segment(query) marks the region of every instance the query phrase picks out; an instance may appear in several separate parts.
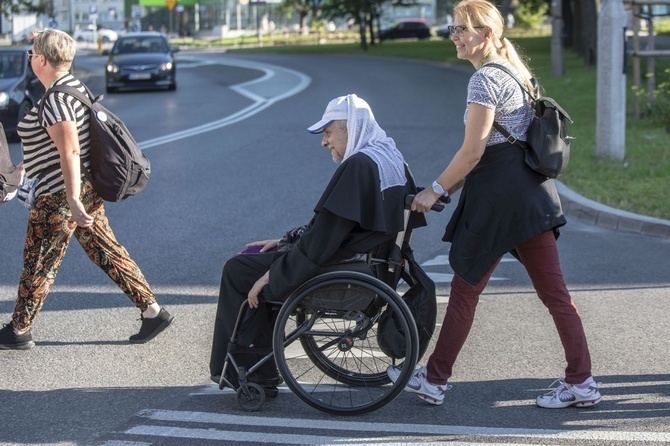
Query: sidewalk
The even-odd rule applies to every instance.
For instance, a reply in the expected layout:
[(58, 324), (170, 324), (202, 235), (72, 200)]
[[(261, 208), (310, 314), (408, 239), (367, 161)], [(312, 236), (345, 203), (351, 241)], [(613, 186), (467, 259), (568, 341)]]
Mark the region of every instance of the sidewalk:
[(557, 190), (560, 196), (564, 212), (567, 217), (605, 228), (665, 238), (670, 238), (670, 221), (640, 215), (610, 207), (591, 200), (578, 194), (559, 181), (555, 180)]

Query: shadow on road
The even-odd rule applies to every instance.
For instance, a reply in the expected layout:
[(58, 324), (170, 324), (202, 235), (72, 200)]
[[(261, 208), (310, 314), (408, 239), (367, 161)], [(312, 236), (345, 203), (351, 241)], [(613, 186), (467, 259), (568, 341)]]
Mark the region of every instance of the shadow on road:
[[(0, 443), (25, 444), (89, 444), (99, 436), (112, 431), (128, 421), (142, 409), (162, 409), (226, 413), (254, 417), (287, 417), (303, 419), (326, 419), (346, 422), (362, 421), (520, 429), (583, 430), (613, 430), (617, 431), (664, 430), (662, 420), (670, 416), (670, 379), (666, 374), (627, 376), (603, 376), (598, 379), (603, 382), (604, 401), (594, 408), (555, 410), (540, 409), (534, 403), (534, 398), (544, 390), (546, 380), (524, 379), (459, 383), (449, 392), (447, 402), (441, 407), (429, 406), (411, 394), (403, 392), (397, 399), (374, 413), (353, 417), (337, 417), (319, 412), (302, 403), (294, 395), (282, 393), (276, 402), (255, 413), (244, 412), (236, 405), (233, 393), (184, 398), (199, 387), (109, 388), (74, 388), (40, 391), (24, 391), (0, 390), (2, 428)], [(120, 418), (119, 412), (128, 413), (127, 420)], [(654, 425), (653, 418), (658, 418), (660, 423), (657, 429)], [(181, 395), (171, 402), (170, 397)], [(140, 417), (132, 422), (143, 422)], [(363, 440), (366, 434), (361, 432), (360, 436)], [(376, 438), (383, 434), (374, 432)], [(615, 421), (627, 420), (623, 424)]]

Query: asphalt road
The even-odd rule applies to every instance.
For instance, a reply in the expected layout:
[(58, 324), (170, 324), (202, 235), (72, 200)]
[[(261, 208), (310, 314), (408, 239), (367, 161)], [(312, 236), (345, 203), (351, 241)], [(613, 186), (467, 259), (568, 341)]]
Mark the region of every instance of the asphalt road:
[[(178, 90), (108, 94), (104, 103), (123, 118), (152, 161), (153, 173), (147, 190), (123, 203), (106, 205), (115, 233), (141, 267), (162, 302), (177, 318), (174, 326), (148, 345), (128, 345), (127, 338), (139, 329), (138, 313), (74, 242), (60, 270), (56, 284), (33, 328), (38, 347), (30, 351), (0, 351), (0, 445), (69, 445), (334, 444), (441, 444), (664, 445), (670, 443), (670, 322), (670, 240), (618, 232), (570, 220), (559, 241), (565, 278), (583, 317), (593, 358), (593, 373), (602, 384), (603, 403), (591, 409), (542, 410), (534, 405), (534, 398), (563, 373), (562, 351), (551, 320), (535, 295), (521, 265), (506, 257), (481, 299), (474, 328), (458, 362), (445, 405), (430, 407), (406, 392), (377, 412), (352, 418), (333, 417), (310, 408), (286, 390), (256, 413), (241, 412), (232, 393), (219, 391), (208, 379), (208, 355), (222, 263), (248, 241), (280, 236), (287, 229), (306, 222), (319, 195), (336, 167), (316, 136), (306, 132), (332, 98), (352, 91), (369, 101), (381, 126), (397, 141), (420, 184), (430, 184), (460, 145), (463, 129), (463, 106), (469, 70), (428, 62), (341, 56), (251, 56), (181, 52)], [(27, 214), (17, 201), (0, 207), (0, 318), (7, 323), (13, 309)], [(449, 247), (439, 239), (453, 207), (429, 216), (429, 226), (415, 232), (412, 244), (419, 260), (436, 281), (440, 295), (438, 321), (442, 321), (451, 271), (445, 260)], [(80, 57), (76, 66), (94, 90), (103, 92), (102, 57)], [(18, 162), (21, 149), (13, 143), (12, 156)]]

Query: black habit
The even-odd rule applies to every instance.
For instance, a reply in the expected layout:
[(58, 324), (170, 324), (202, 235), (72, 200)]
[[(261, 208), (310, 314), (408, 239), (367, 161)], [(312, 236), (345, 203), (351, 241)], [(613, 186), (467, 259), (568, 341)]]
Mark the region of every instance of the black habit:
[[(287, 251), (236, 255), (224, 264), (215, 324), (210, 363), (210, 374), (215, 376), (221, 373), (231, 336), (239, 310), (253, 284), (269, 270), (271, 282), (261, 291), (259, 308), (248, 310), (238, 335), (236, 344), (271, 351), (272, 317), (263, 301), (285, 300), (291, 292), (309, 279), (326, 271), (360, 253), (369, 253), (379, 245), (390, 240), (403, 229), (404, 198), (409, 193), (408, 185), (391, 187), (381, 191), (377, 164), (366, 154), (359, 152), (342, 162), (334, 174), (314, 210), (315, 214), (303, 236)], [(266, 363), (267, 367), (260, 367), (259, 373), (266, 376), (277, 373), (274, 364)], [(369, 272), (367, 265), (363, 263), (363, 267)], [(362, 268), (359, 263), (354, 269)]]

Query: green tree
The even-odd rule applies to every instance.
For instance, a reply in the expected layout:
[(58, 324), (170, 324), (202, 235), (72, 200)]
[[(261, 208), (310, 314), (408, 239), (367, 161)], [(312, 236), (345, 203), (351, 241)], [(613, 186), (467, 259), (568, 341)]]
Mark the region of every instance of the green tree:
[(537, 5), (529, 3), (520, 3), (516, 9), (514, 14), (515, 18), (515, 26), (519, 26), (526, 29), (531, 29), (539, 25), (547, 19), (547, 14), (550, 7), (544, 3)]
[[(597, 37), (598, 17), (600, 0), (553, 0), (560, 1), (563, 21), (563, 46), (571, 48), (581, 55), (587, 65), (595, 65), (597, 57)], [(551, 0), (518, 0), (517, 12), (522, 11), (525, 18), (530, 18), (533, 14), (538, 13), (546, 7), (550, 12)], [(516, 19), (521, 19), (515, 12)]]
[(294, 13), (297, 13), (299, 17), (299, 27), (301, 34), (306, 34), (310, 31), (307, 25), (307, 17), (312, 10), (317, 8), (311, 0), (284, 0), (277, 9), (277, 12), (288, 17)]
[(353, 18), (355, 23), (358, 25), (362, 49), (367, 50), (368, 41), (372, 45), (376, 44), (377, 39), (375, 31), (375, 23), (378, 31), (380, 27), (380, 21), (383, 5), (388, 4), (392, 6), (414, 6), (418, 4), (418, 0), (326, 0), (320, 6), (323, 15), (329, 19), (340, 18), (347, 20)]
[(34, 13), (41, 14), (46, 13), (50, 6), (53, 10), (50, 0), (41, 0), (36, 3), (31, 0), (0, 0), (0, 12), (4, 17), (9, 19), (12, 15), (24, 13)]
[(595, 66), (597, 58), (597, 35), (599, 4), (599, 0), (562, 0), (562, 5), (564, 25), (564, 34), (565, 38), (564, 45), (570, 47), (582, 56), (586, 64)]

